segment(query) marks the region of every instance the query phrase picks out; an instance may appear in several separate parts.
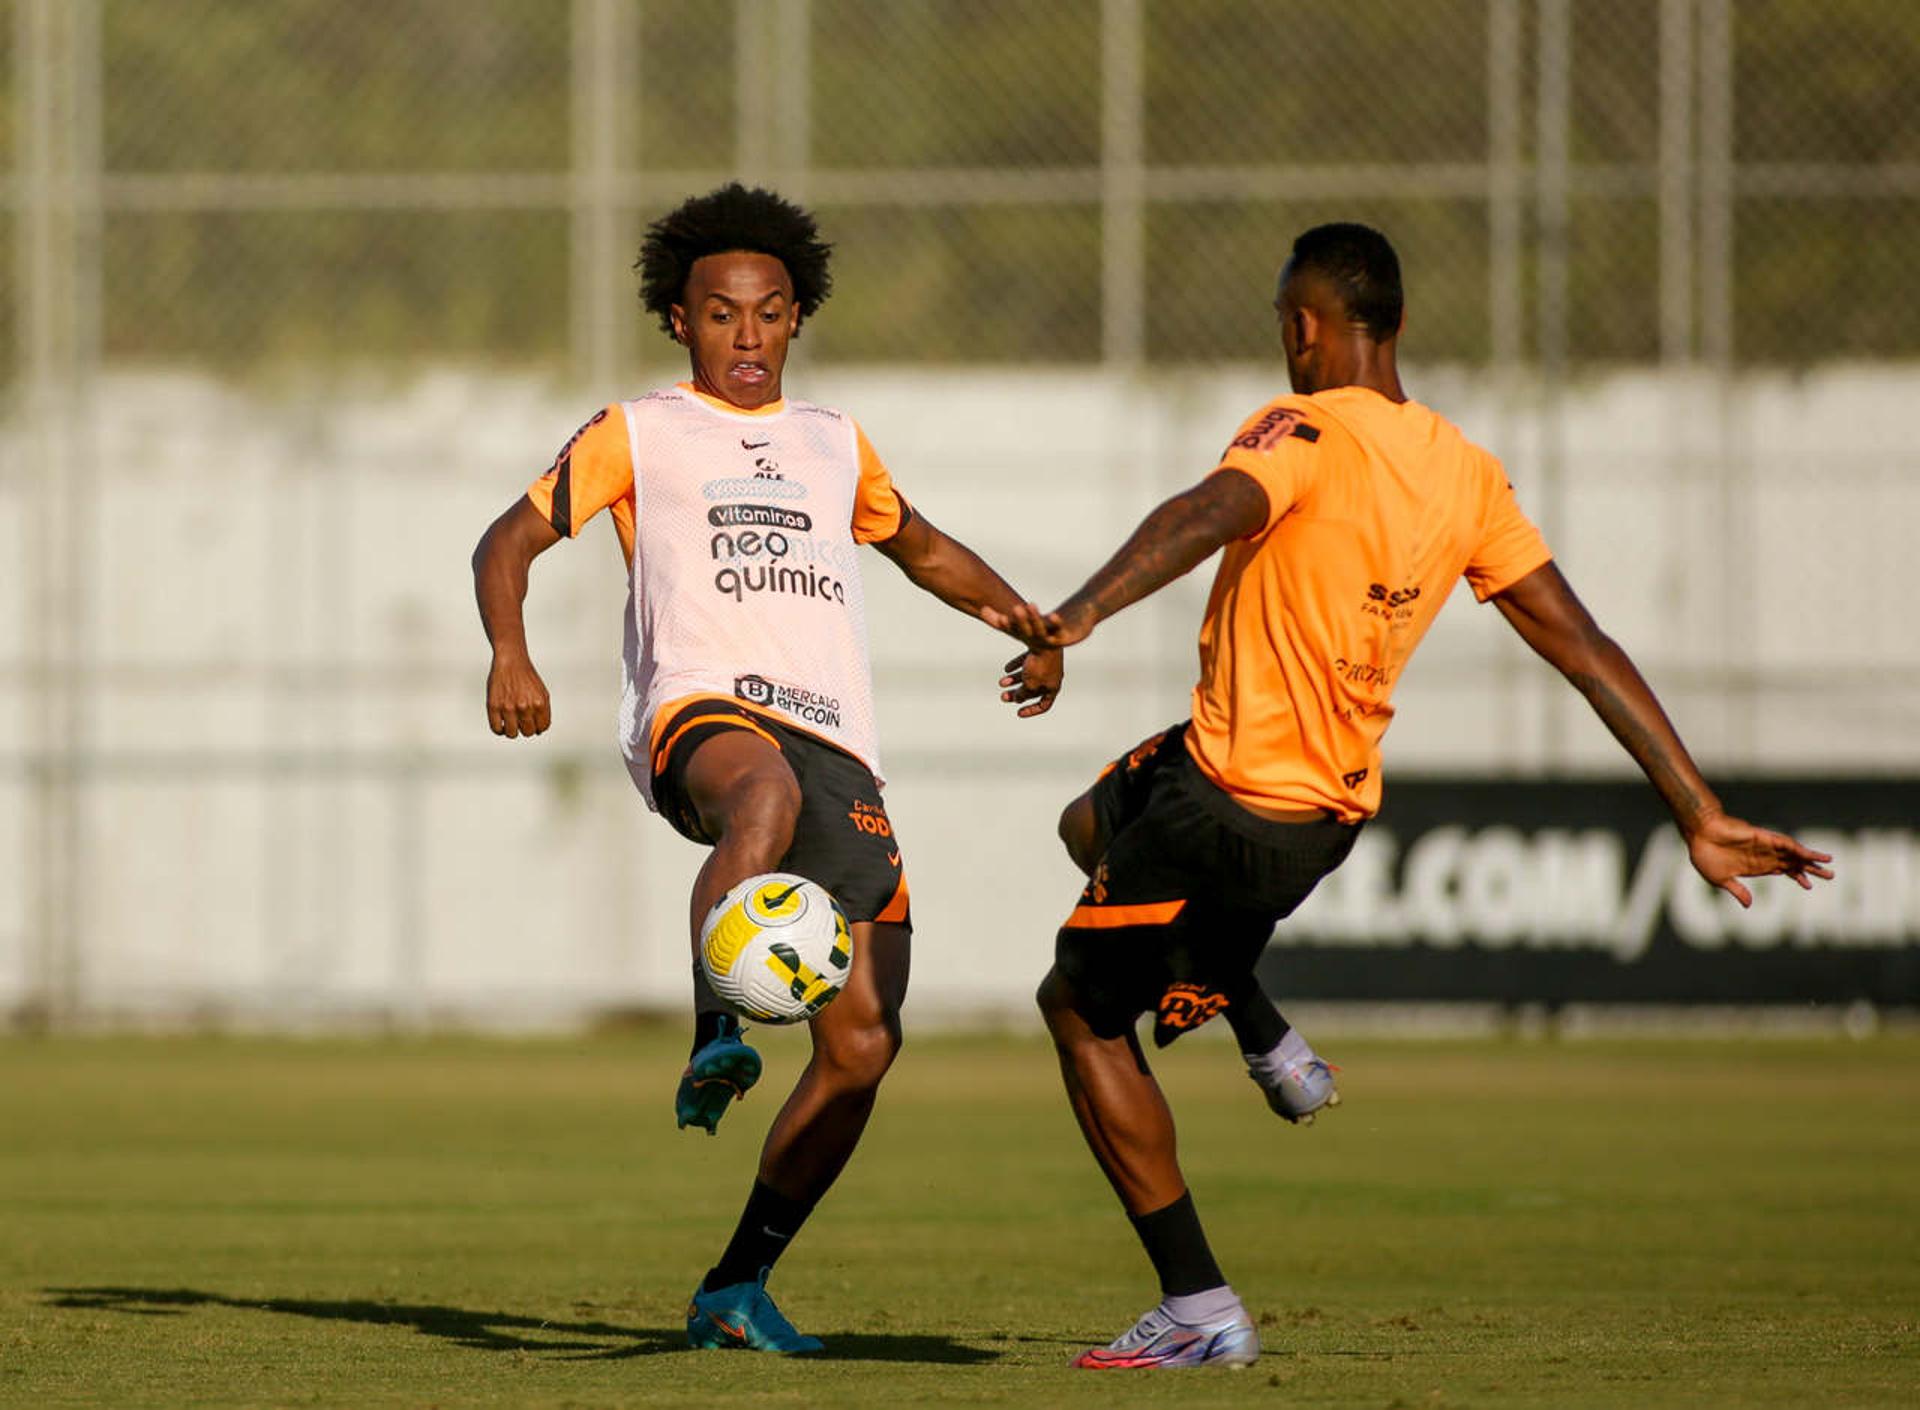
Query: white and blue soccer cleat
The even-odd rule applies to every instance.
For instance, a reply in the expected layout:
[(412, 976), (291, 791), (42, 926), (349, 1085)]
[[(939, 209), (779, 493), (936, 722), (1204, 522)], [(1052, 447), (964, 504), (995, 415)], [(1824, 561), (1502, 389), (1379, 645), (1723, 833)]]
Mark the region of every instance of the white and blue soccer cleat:
[(1260, 1351), (1258, 1334), (1243, 1306), (1236, 1304), (1232, 1313), (1222, 1319), (1195, 1324), (1179, 1323), (1160, 1305), (1141, 1316), (1134, 1326), (1106, 1346), (1084, 1351), (1071, 1363), (1075, 1368), (1097, 1370), (1134, 1370), (1204, 1366), (1243, 1367), (1256, 1363)]
[(767, 1351), (792, 1355), (815, 1353), (825, 1349), (821, 1339), (799, 1333), (779, 1310), (765, 1289), (767, 1273), (764, 1269), (757, 1280), (694, 1293), (687, 1310), (687, 1329), (690, 1346), (695, 1349), (737, 1349)]
[(1334, 1080), (1335, 1069), (1312, 1052), (1298, 1032), (1290, 1030), (1275, 1049), (1265, 1054), (1242, 1053), (1250, 1077), (1261, 1090), (1271, 1111), (1293, 1124), (1310, 1125), (1319, 1110), (1339, 1105), (1341, 1099)]

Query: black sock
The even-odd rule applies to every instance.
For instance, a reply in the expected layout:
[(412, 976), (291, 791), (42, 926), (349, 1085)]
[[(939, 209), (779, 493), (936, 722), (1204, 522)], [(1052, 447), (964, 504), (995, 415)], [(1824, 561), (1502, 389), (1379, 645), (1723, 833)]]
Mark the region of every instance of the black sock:
[(756, 1180), (736, 1230), (717, 1265), (706, 1274), (701, 1291), (757, 1280), (763, 1270), (771, 1269), (812, 1211), (814, 1203), (793, 1200)]
[(738, 1034), (742, 1028), (737, 1018), (729, 1012), (716, 1011), (696, 1011), (692, 1044), (689, 1057), (698, 1052), (703, 1046), (717, 1038), (729, 1034)]
[(1256, 979), (1251, 977), (1233, 994), (1225, 1015), (1243, 1053), (1260, 1054), (1271, 1052), (1285, 1036), (1290, 1027)]
[(1188, 1295), (1223, 1285), (1226, 1281), (1212, 1254), (1189, 1192), (1171, 1204), (1144, 1215), (1128, 1215), (1159, 1277), (1164, 1296)]

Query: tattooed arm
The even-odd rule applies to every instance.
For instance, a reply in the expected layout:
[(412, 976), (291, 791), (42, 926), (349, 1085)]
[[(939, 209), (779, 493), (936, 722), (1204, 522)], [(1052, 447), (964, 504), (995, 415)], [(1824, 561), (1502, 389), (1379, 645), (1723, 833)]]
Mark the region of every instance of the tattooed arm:
[(1052, 613), (1042, 614), (1030, 604), (1018, 604), (1009, 612), (983, 611), (983, 620), (1036, 646), (1065, 647), (1085, 639), (1099, 622), (1181, 577), (1227, 543), (1258, 531), (1266, 521), (1270, 506), (1265, 491), (1249, 474), (1226, 468), (1209, 475), (1196, 486), (1155, 508), (1109, 561)]
[(1830, 879), (1829, 855), (1809, 850), (1793, 839), (1729, 816), (1701, 775), (1653, 693), (1624, 651), (1600, 629), (1554, 564), (1550, 562), (1492, 598), (1506, 619), (1534, 651), (1562, 672), (1638, 764), (1669, 809), (1688, 844), (1693, 866), (1710, 882), (1749, 906), (1752, 895), (1737, 877), (1784, 873), (1811, 890), (1810, 875)]

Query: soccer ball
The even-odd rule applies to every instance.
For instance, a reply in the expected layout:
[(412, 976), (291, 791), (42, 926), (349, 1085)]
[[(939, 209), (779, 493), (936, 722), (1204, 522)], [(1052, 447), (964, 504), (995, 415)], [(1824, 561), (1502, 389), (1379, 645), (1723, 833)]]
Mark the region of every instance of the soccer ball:
[(817, 1014), (838, 995), (850, 971), (853, 944), (848, 921), (838, 902), (823, 887), (796, 875), (772, 872), (747, 879), (731, 889), (709, 913), (701, 929), (700, 962), (707, 981), (718, 996), (742, 1015), (769, 1024), (795, 1024)]

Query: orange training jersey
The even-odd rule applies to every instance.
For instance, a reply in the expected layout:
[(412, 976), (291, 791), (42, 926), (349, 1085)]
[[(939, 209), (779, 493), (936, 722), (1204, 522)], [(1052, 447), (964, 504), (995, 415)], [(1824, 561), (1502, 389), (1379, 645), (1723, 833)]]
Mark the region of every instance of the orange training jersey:
[(719, 695), (768, 712), (843, 747), (880, 775), (857, 544), (885, 540), (900, 530), (912, 512), (853, 419), (834, 410), (785, 399), (757, 411), (744, 411), (680, 385), (607, 407), (582, 428), (528, 492), (529, 503), (561, 533), (575, 536), (599, 510), (610, 509), (629, 568), (630, 592), (623, 657), (622, 748), (650, 804), (650, 733), (665, 707), (694, 695)]
[(1411, 654), (1463, 573), (1482, 602), (1548, 562), (1551, 554), (1536, 528), (1520, 511), (1500, 463), (1435, 412), (1417, 403), (1395, 403), (1368, 388), (1346, 387), (1273, 401), (1243, 424), (1216, 468), (1246, 472), (1267, 491), (1270, 516), (1258, 532), (1226, 546), (1205, 612), (1188, 747), (1205, 774), (1233, 796), (1265, 807), (1329, 809), (1348, 822), (1374, 815), (1382, 799), (1380, 741), (1392, 717), (1391, 692)]

